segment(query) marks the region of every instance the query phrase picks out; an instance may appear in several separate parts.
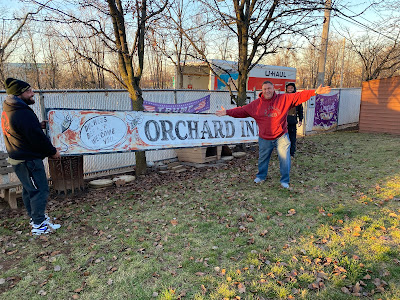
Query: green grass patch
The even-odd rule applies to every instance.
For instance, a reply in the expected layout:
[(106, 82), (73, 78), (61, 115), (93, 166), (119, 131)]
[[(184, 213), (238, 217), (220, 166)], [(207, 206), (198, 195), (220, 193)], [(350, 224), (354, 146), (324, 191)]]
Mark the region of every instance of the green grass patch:
[(1, 299), (215, 299), (347, 299), (363, 297), (370, 299), (400, 299), (400, 175), (398, 151), (400, 137), (349, 132), (337, 132), (298, 139), (298, 151), (291, 170), (291, 191), (281, 189), (279, 183), (279, 164), (275, 153), (272, 158), (267, 182), (259, 185), (252, 184), (257, 170), (257, 153), (249, 152), (245, 159), (231, 161), (220, 168), (206, 168), (191, 174), (170, 175), (166, 177), (153, 173), (138, 179), (136, 185), (99, 191), (92, 191), (78, 198), (52, 199), (49, 214), (58, 218), (63, 227), (54, 234), (39, 238), (30, 236), (27, 218), (22, 209), (14, 213), (1, 212), (0, 227), (1, 265), (0, 286)]

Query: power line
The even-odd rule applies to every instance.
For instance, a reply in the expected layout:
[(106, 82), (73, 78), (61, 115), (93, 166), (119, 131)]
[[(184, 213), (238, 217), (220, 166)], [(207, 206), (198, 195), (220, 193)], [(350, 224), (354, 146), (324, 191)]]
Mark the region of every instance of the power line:
[(383, 32), (377, 31), (377, 30), (370, 27), (358, 21), (351, 18), (347, 19), (343, 18), (344, 17), (336, 16), (339, 18), (343, 20), (359, 27), (365, 29), (372, 31), (393, 41), (396, 41), (396, 39), (392, 37), (382, 33)]
[[(396, 39), (385, 34), (365, 24), (364, 24), (357, 20), (353, 17), (347, 15), (342, 12), (338, 11), (339, 14), (336, 14), (335, 16), (345, 21), (364, 29), (366, 29), (385, 37), (391, 40), (396, 42), (397, 41)], [(370, 21), (361, 16), (361, 18), (373, 25), (376, 25), (376, 23)], [(347, 8), (346, 7), (347, 10), (356, 15), (358, 15), (356, 13)]]

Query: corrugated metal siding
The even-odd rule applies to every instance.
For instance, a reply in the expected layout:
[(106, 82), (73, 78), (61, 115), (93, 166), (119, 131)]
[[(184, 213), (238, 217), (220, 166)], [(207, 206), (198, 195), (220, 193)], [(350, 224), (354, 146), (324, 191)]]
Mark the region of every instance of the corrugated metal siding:
[(400, 76), (388, 78), (373, 80), (367, 82), (363, 82), (362, 86), (361, 105), (360, 111), (359, 130), (361, 132), (388, 133), (400, 135)]
[[(60, 91), (42, 91), (45, 108), (95, 109), (104, 110), (131, 110), (131, 103), (128, 92), (123, 90), (70, 90)], [(236, 106), (231, 103), (231, 98), (228, 91), (188, 90), (143, 90), (143, 98), (148, 101), (168, 104), (189, 102), (210, 95), (210, 110), (205, 112), (213, 113), (223, 105), (227, 110)], [(124, 168), (135, 164), (135, 152), (125, 152), (123, 153), (116, 153), (89, 155), (84, 155), (84, 174), (108, 172), (108, 170)], [(153, 162), (177, 157), (175, 150), (171, 149), (163, 150), (146, 151), (146, 159)], [(31, 106), (37, 115), (39, 119), (43, 119), (41, 116), (41, 109), (39, 103), (39, 93), (36, 93), (35, 99), (36, 103)], [(4, 139), (1, 137), (2, 133), (0, 133), (0, 150), (5, 151)], [(0, 91), (0, 105), (4, 100), (6, 96), (4, 91)], [(248, 92), (247, 95), (250, 101), (254, 100), (254, 92)], [(0, 106), (0, 115), (2, 111), (2, 104)], [(47, 159), (45, 165), (47, 169)]]
[[(345, 89), (334, 89), (327, 95), (330, 96), (339, 93), (338, 126), (353, 123), (357, 123), (359, 120), (360, 104), (361, 92), (361, 88), (347, 88)], [(306, 117), (305, 120), (306, 130), (305, 128), (306, 134), (312, 132), (313, 128), (315, 112), (315, 106), (310, 107), (311, 102), (306, 102), (303, 106)], [(301, 132), (303, 130), (301, 126), (297, 132)], [(315, 104), (315, 98), (314, 101)]]

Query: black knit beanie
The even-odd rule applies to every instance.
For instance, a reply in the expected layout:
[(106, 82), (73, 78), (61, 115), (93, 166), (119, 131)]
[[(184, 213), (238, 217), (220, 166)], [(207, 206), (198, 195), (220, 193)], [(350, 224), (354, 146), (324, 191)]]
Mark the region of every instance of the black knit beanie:
[(295, 83), (291, 82), (290, 82), (286, 84), (286, 90), (288, 86), (293, 86), (294, 88), (294, 92), (296, 92), (296, 88)]
[(21, 95), (23, 93), (30, 88), (30, 85), (27, 83), (23, 81), (17, 79), (11, 78), (7, 78), (5, 81), (5, 83), (6, 93), (9, 94), (17, 96)]

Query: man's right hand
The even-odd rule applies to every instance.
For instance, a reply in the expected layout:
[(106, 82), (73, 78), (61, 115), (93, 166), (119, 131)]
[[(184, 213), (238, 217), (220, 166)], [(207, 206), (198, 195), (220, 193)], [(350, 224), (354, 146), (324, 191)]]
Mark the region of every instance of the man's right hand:
[(221, 110), (217, 110), (215, 114), (218, 116), (224, 116), (226, 115), (226, 111), (224, 107), (222, 106), (221, 105)]
[(57, 150), (56, 154), (55, 154), (51, 156), (50, 157), (50, 158), (57, 159), (61, 157), (60, 152)]

